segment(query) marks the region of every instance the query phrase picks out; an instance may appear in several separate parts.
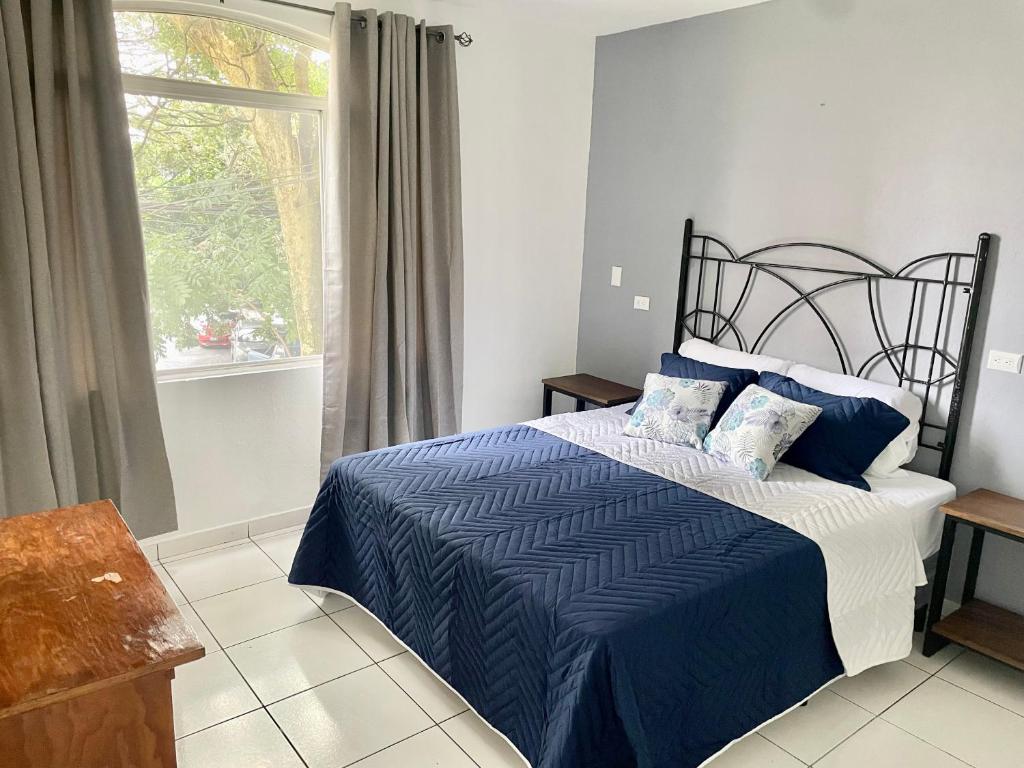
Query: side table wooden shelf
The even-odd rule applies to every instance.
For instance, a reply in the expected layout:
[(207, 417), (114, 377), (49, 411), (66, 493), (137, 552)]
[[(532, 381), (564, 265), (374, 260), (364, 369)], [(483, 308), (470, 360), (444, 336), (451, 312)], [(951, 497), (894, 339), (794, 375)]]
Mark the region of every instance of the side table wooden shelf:
[(22, 768), (173, 768), (176, 764), (171, 686), (175, 667), (204, 656), (204, 650), (110, 500), (0, 520), (0, 765)]
[(587, 403), (603, 407), (609, 407), (635, 401), (642, 396), (643, 390), (584, 373), (543, 379), (543, 416), (550, 416), (552, 409), (552, 393), (557, 392), (576, 399), (576, 412), (584, 410)]
[[(951, 641), (1024, 671), (1024, 616), (974, 598), (980, 560), (986, 533), (992, 533), (1024, 544), (1024, 501), (980, 488), (939, 508), (946, 516), (926, 625), (923, 652), (925, 656), (931, 656)], [(968, 563), (960, 608), (943, 619), (941, 614), (957, 524), (969, 525), (973, 530)]]

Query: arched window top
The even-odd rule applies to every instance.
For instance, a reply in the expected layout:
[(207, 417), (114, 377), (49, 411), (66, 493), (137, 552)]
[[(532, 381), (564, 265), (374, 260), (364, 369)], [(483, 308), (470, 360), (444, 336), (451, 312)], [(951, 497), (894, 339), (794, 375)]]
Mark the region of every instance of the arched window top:
[(124, 73), (274, 92), (325, 97), (327, 92), (328, 54), (301, 41), (252, 25), (219, 18), (159, 12), (122, 11), (115, 14), (121, 67)]

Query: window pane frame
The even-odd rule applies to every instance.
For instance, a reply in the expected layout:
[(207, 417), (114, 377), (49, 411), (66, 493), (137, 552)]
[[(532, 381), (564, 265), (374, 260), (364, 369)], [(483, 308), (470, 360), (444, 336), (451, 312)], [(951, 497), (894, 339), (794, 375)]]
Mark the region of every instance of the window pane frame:
[(230, 86), (123, 73), (122, 81), (125, 94), (152, 96), (240, 107), (271, 109), (293, 112), (298, 111), (316, 113), (322, 123), (328, 100), (322, 97), (266, 91)]
[[(122, 73), (123, 90), (126, 94), (174, 99), (239, 107), (268, 109), (291, 112), (305, 112), (315, 116), (319, 124), (320, 159), (320, 196), (322, 221), (324, 216), (324, 176), (322, 164), (325, 150), (324, 119), (328, 99), (322, 97), (266, 91), (215, 84)], [(156, 381), (176, 381), (229, 375), (319, 365), (323, 356), (318, 354), (261, 361), (240, 362), (156, 370)], [(321, 248), (323, 253), (324, 230), (321, 226)]]

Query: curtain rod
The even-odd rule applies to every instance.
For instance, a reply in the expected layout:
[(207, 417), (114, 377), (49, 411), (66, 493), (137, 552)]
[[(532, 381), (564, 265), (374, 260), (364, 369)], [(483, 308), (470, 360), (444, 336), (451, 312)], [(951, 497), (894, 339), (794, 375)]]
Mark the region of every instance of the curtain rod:
[[(332, 10), (306, 5), (288, 0), (262, 0), (260, 1), (276, 5), (327, 15), (333, 16), (334, 14)], [(462, 32), (453, 36), (455, 41), (462, 47), (469, 47), (473, 42), (472, 36), (467, 32)], [(355, 23), (359, 23), (364, 29), (367, 22), (367, 17), (353, 15), (350, 20)], [(440, 31), (427, 32), (427, 34), (437, 38), (439, 42), (443, 42), (445, 38), (445, 33)], [(225, 4), (225, 0), (219, 0), (220, 4)]]

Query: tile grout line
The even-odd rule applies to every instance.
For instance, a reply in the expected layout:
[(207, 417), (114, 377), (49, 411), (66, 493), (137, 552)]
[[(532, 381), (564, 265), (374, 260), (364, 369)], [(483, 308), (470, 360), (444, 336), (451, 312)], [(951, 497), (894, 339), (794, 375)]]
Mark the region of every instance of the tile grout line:
[(260, 704), (260, 708), (265, 712), (280, 732), (305, 768), (308, 768), (308, 764), (305, 759), (280, 725), (273, 716), (268, 707), (262, 700), (246, 677), (239, 668), (233, 658), (227, 653), (225, 648), (225, 655), (229, 662), (243, 681), (248, 689), (251, 691), (256, 700)]
[(453, 743), (458, 747), (460, 752), (468, 758), (470, 762), (478, 768), (483, 768), (480, 764), (476, 762), (475, 758), (467, 752), (465, 746), (458, 742), (455, 736), (443, 729), (443, 723), (450, 723), (457, 718), (462, 716), (471, 711), (475, 717), (480, 717), (475, 710), (470, 709), (465, 711), (444, 720), (437, 724), (437, 728)]
[[(246, 643), (263, 638), (306, 624), (323, 619), (326, 616), (314, 616), (311, 618), (307, 618), (289, 625), (268, 631), (240, 641), (232, 643), (229, 645), (223, 645), (221, 640), (219, 640), (214, 632), (203, 622), (220, 647), (217, 652), (226, 651), (229, 649), (234, 649)], [(202, 620), (201, 615), (196, 610), (196, 614)], [(340, 613), (347, 609), (341, 609), (336, 613)]]
[[(240, 670), (235, 662), (227, 652), (227, 647), (223, 646), (220, 641), (206, 622), (192, 604), (188, 597), (181, 588), (170, 573), (164, 568), (171, 580), (186, 599), (186, 603), (206, 629), (210, 635), (221, 649), (215, 652), (223, 652), (228, 661), (253, 695), (256, 700), (259, 703), (260, 707), (241, 714), (233, 718), (213, 724), (208, 728), (214, 728), (225, 723), (252, 713), (259, 710), (264, 711), (277, 728), (304, 768), (308, 768), (308, 764), (305, 759), (280, 725), (255, 691), (246, 677)], [(202, 729), (187, 736), (193, 735), (207, 729)], [(263, 551), (261, 547), (259, 551)]]
[[(264, 584), (284, 578), (286, 585), (288, 576), (273, 559), (273, 558), (262, 549), (256, 541), (248, 540), (232, 547), (239, 546), (246, 543), (252, 543), (273, 564), (280, 574), (268, 579), (261, 579), (242, 586), (236, 587), (199, 598), (192, 599), (188, 597), (167, 568), (163, 561), (158, 561), (158, 565), (165, 571), (175, 584), (179, 591), (189, 604), (194, 608), (192, 604), (246, 589), (260, 584)], [(296, 587), (305, 596), (325, 615), (332, 615), (332, 613), (337, 613), (352, 607), (352, 605), (346, 606), (333, 612), (329, 613), (306, 592), (306, 590)], [(172, 564), (180, 561), (174, 560)], [(184, 556), (183, 560), (188, 558)]]
[(811, 764), (806, 763), (795, 755), (788, 751), (788, 750), (772, 741), (766, 736), (757, 732), (761, 737), (771, 744), (776, 747), (802, 765), (806, 766), (810, 766)]
[[(320, 611), (321, 615), (306, 619), (263, 633), (226, 645), (216, 635), (203, 618), (193, 603), (184, 592), (168, 570), (167, 574), (186, 600), (186, 604), (192, 609), (219, 646), (219, 650), (214, 652), (226, 651), (230, 648), (234, 648), (245, 643), (287, 630), (291, 628), (322, 619), (344, 611), (354, 607), (354, 603), (331, 613), (327, 613), (305, 590), (299, 589), (302, 594)], [(258, 581), (251, 584), (206, 597), (200, 598), (193, 602), (199, 602), (216, 597), (274, 581), (283, 577), (279, 576), (270, 579)], [(345, 633), (361, 650), (365, 651), (352, 637)], [(339, 630), (344, 631), (342, 627), (332, 620)], [(275, 562), (275, 567), (280, 569)]]
[[(810, 763), (807, 763), (776, 742), (766, 735), (762, 734), (759, 730), (754, 732), (760, 735), (775, 746), (801, 763), (807, 766), (812, 766), (825, 757), (830, 752), (867, 725), (875, 718), (874, 714), (865, 708), (851, 701), (831, 690), (832, 685), (840, 681), (836, 679), (833, 683), (817, 692), (814, 696), (807, 698), (808, 703), (813, 698), (827, 691), (832, 693), (844, 701), (865, 712), (870, 715), (870, 719), (865, 723), (857, 728), (857, 729)], [(794, 709), (787, 713), (787, 716), (799, 710)]]
[(884, 720), (883, 715), (918, 689), (934, 678), (936, 673), (931, 673), (924, 679), (883, 709), (881, 712), (873, 717)]
[[(194, 602), (198, 602), (231, 593), (239, 591), (243, 589), (277, 580), (286, 577), (279, 575), (266, 579), (261, 579), (252, 583), (240, 587), (236, 587), (213, 594), (204, 596), (193, 600), (189, 598), (179, 586), (178, 588), (190, 603)], [(170, 575), (170, 570), (165, 569)]]
[[(250, 540), (255, 541), (256, 537), (267, 539), (301, 530), (305, 527), (306, 522), (268, 530), (256, 534), (252, 533), (252, 520), (231, 524), (245, 527), (245, 532), (238, 538), (203, 546), (196, 547), (163, 557), (160, 556), (160, 541), (144, 545), (153, 547), (156, 556), (151, 562), (161, 561), (170, 562), (178, 560), (231, 548)], [(200, 531), (193, 534), (201, 534), (205, 531)], [(172, 542), (164, 542), (165, 546)], [(144, 546), (140, 540), (140, 546)]]
[(282, 726), (276, 719), (267, 705), (263, 705), (263, 709), (267, 714), (269, 718), (295, 753), (304, 767), (308, 768), (308, 763), (297, 747)]
[(913, 738), (949, 756), (958, 762), (971, 768), (975, 768), (972, 764), (925, 739), (918, 735), (896, 724), (879, 717), (877, 719), (891, 726)]
[(878, 718), (872, 714), (871, 718), (837, 743), (817, 758), (812, 763), (806, 764), (811, 768), (815, 767), (830, 754), (857, 734), (863, 730)]
[[(440, 725), (440, 721), (436, 720), (401, 684), (398, 680), (389, 673), (382, 665), (383, 661), (388, 661), (404, 654), (399, 654), (375, 663), (388, 678), (422, 711), (434, 725)], [(451, 717), (457, 716), (468, 710), (463, 710)], [(418, 664), (423, 662), (416, 658)]]
[[(288, 575), (272, 556), (250, 534), (242, 539), (201, 548), (191, 553), (179, 553), (165, 560), (159, 557), (159, 546), (154, 564), (162, 568), (194, 613), (218, 646), (209, 656), (222, 652), (261, 706), (180, 737), (186, 738), (253, 713), (261, 709), (266, 712), (305, 767), (309, 765), (269, 710), (269, 706), (307, 692), (373, 666), (378, 667), (431, 722), (431, 726), (370, 753), (347, 765), (355, 765), (385, 750), (436, 727), (464, 753), (471, 762), (478, 764), (442, 726), (454, 719), (473, 710), (468, 708), (442, 720), (435, 720), (403, 686), (381, 664), (402, 655), (406, 650), (377, 661), (336, 621), (331, 621), (371, 660), (369, 664), (269, 703), (264, 704), (229, 653), (228, 649), (325, 617), (330, 617), (355, 606), (355, 602), (336, 611), (329, 612), (304, 590), (300, 590), (317, 608), (322, 615), (270, 631), (227, 646), (223, 645), (196, 609), (194, 603), (276, 580), (283, 577), (287, 580)], [(189, 598), (166, 566), (206, 554), (213, 554), (242, 546), (248, 543), (253, 544), (274, 566), (281, 575), (193, 600)], [(869, 720), (808, 765), (815, 765), (876, 720), (880, 720), (968, 766), (962, 759), (912, 732), (906, 730), (886, 719), (884, 715), (926, 683), (935, 678), (981, 700), (989, 703), (1017, 717), (1024, 719), (1024, 715), (955, 682), (940, 677), (939, 673), (964, 653), (963, 649), (959, 652), (934, 671), (925, 670), (909, 661), (901, 660), (914, 668), (927, 673), (927, 677), (900, 696), (876, 715), (840, 693), (831, 691), (840, 698), (872, 715)], [(261, 541), (292, 533), (302, 526), (293, 526), (277, 531), (269, 531), (259, 534)], [(801, 760), (763, 734), (757, 734), (802, 764)]]
[[(730, 748), (749, 737), (756, 735), (763, 739), (787, 755), (791, 757), (803, 766), (810, 766), (811, 764), (806, 763), (784, 747), (778, 744), (765, 735), (759, 729), (750, 732), (741, 737), (735, 743), (730, 745)], [(719, 755), (723, 754), (727, 754), (728, 750), (724, 753), (719, 753)]]
[[(838, 696), (846, 701), (867, 711), (872, 715), (872, 719), (882, 718), (882, 715), (912, 693), (930, 680), (934, 675), (934, 673), (930, 674), (925, 671), (915, 667), (926, 674), (928, 676), (913, 686), (908, 690), (882, 709), (882, 711), (876, 714), (867, 709), (856, 702), (837, 691), (832, 691)], [(891, 663), (899, 663), (897, 662), (888, 662)]]
[[(962, 654), (958, 654), (933, 672), (929, 672), (903, 660), (906, 663), (927, 674), (926, 678), (922, 680), (887, 706), (878, 714), (871, 713), (873, 718), (850, 734), (815, 760), (812, 767), (819, 764), (826, 757), (855, 735), (869, 726), (872, 722), (879, 720), (895, 728), (966, 765), (970, 764), (953, 754), (923, 738), (885, 719), (883, 715), (903, 700), (934, 678), (949, 682), (937, 677), (938, 673)], [(844, 697), (839, 692), (834, 693), (850, 703), (859, 706), (851, 700)], [(962, 689), (969, 693), (973, 692)]]
[[(283, 575), (286, 584), (291, 584), (288, 581), (289, 574), (285, 572), (269, 553), (260, 546), (259, 542), (249, 537), (248, 540), (250, 542), (269, 559), (270, 559)], [(311, 595), (304, 589), (298, 588), (300, 592), (306, 596), (326, 616), (330, 615), (323, 607), (320, 603), (313, 599)], [(344, 608), (338, 610), (346, 610)], [(351, 605), (346, 607), (351, 607)]]
[(219, 653), (224, 653), (225, 656), (236, 670), (261, 706), (240, 714), (189, 733), (184, 736), (176, 737), (175, 741), (177, 741), (210, 729), (252, 713), (262, 708), (262, 703), (251, 687), (229, 657), (225, 649), (221, 644), (200, 614), (196, 610), (175, 580), (172, 575), (168, 572), (168, 574), (171, 580), (186, 599), (186, 604), (195, 613), (200, 622), (218, 645), (218, 649), (212, 653), (205, 654), (204, 658), (208, 658)]
[(349, 608), (342, 609), (329, 615), (332, 621), (342, 632), (346, 634), (353, 643), (369, 657), (374, 664), (379, 664), (407, 652), (407, 648), (403, 647), (398, 652), (379, 660), (374, 659), (370, 652), (361, 645), (352, 634), (345, 630), (333, 617), (352, 608), (358, 607), (365, 612), (367, 610), (354, 602)]
[[(403, 686), (389, 674), (381, 664), (409, 652), (404, 649), (397, 653), (377, 661), (342, 627), (332, 619), (332, 623), (347, 637), (370, 659), (371, 663), (367, 665), (335, 677), (267, 704), (265, 708), (349, 676), (372, 667), (376, 667), (401, 690), (426, 717), (432, 723), (429, 727), (390, 744), (376, 751), (361, 757), (354, 763), (350, 763), (345, 766), (353, 765), (413, 737), (426, 732), (435, 727), (439, 728), (474, 765), (480, 768), (478, 764), (457, 741), (441, 727), (442, 723), (447, 722), (471, 710), (467, 708), (452, 716), (439, 721), (435, 720)], [(356, 607), (355, 603), (334, 613), (340, 613), (346, 609)], [(418, 663), (422, 663), (418, 657), (414, 657)], [(328, 614), (329, 618), (335, 614)]]
[[(260, 705), (256, 708), (179, 737), (176, 741), (195, 735), (261, 710), (266, 713), (304, 766), (308, 768), (308, 764), (288, 735), (270, 711), (270, 706), (289, 699), (373, 666), (379, 668), (431, 722), (430, 726), (370, 753), (347, 765), (352, 766), (407, 740), (437, 727), (475, 765), (480, 766), (453, 737), (443, 728), (443, 724), (473, 710), (469, 708), (442, 720), (435, 720), (411, 694), (383, 667), (382, 663), (408, 652), (404, 649), (398, 653), (377, 661), (339, 624), (331, 618), (332, 623), (370, 659), (371, 663), (271, 702), (264, 703), (228, 652), (228, 649), (326, 617), (330, 617), (356, 606), (355, 602), (330, 614), (304, 590), (300, 590), (317, 608), (322, 615), (283, 627), (225, 646), (213, 632), (163, 561), (158, 559), (156, 564), (162, 568), (185, 600), (185, 604), (192, 610), (219, 647), (210, 656), (222, 652)], [(756, 733), (802, 764), (812, 766), (817, 765), (829, 755), (876, 720), (880, 720), (964, 764), (969, 765), (959, 757), (885, 719), (883, 715), (930, 680), (935, 678), (1023, 719), (1022, 715), (969, 689), (938, 676), (940, 672), (962, 655), (962, 651), (933, 671), (924, 670), (908, 661), (901, 660), (928, 675), (927, 677), (900, 696), (876, 715), (838, 692), (832, 691), (836, 696), (869, 713), (871, 718), (809, 764), (805, 764), (796, 756), (766, 736)], [(257, 541), (249, 538), (211, 551), (197, 554), (211, 554), (251, 543), (272, 562), (282, 576), (278, 576), (197, 599), (196, 602), (272, 581), (288, 576), (283, 569)], [(192, 557), (184, 555), (170, 562), (178, 562)], [(286, 531), (276, 535), (285, 535)]]
[[(297, 589), (309, 599), (310, 599), (325, 616), (329, 616), (334, 613), (338, 613), (354, 606), (354, 602), (350, 600), (350, 604), (333, 612), (328, 612), (321, 603), (317, 602), (306, 590), (300, 587), (294, 587)], [(249, 541), (257, 547), (263, 554), (269, 558), (282, 573), (285, 579), (285, 583), (294, 586), (287, 579), (289, 578), (289, 574), (285, 572), (269, 553), (260, 546), (259, 542), (250, 537)], [(325, 597), (329, 594), (325, 593)]]
[(265, 556), (274, 563), (275, 567), (281, 572), (283, 576), (287, 579), (288, 575), (267, 551), (262, 548), (258, 542), (249, 537), (245, 540), (252, 544)]
[(940, 681), (956, 688), (973, 696), (989, 703), (1019, 718), (1024, 719), (1024, 714), (1023, 714), (1001, 704), (957, 683), (951, 681), (941, 677), (936, 674), (935, 677)]
[[(934, 673), (929, 673), (925, 670), (919, 670), (925, 672), (928, 676), (904, 694), (899, 697), (891, 704), (883, 709), (881, 713), (876, 714), (834, 691), (833, 693), (853, 705), (859, 707), (871, 715), (870, 719), (821, 755), (810, 764), (811, 768), (818, 764), (830, 754), (867, 727), (873, 722), (880, 719), (887, 723), (881, 716), (893, 706), (918, 688), (923, 685), (934, 676)], [(827, 690), (832, 690), (830, 686)]]
[[(957, 646), (960, 650), (957, 654), (944, 663), (937, 669), (933, 672), (929, 673), (929, 677), (924, 680), (890, 705), (881, 713), (877, 717), (884, 719), (883, 715), (887, 712), (894, 706), (915, 690), (920, 687), (933, 678), (950, 685), (973, 696), (996, 706), (1020, 718), (1024, 719), (1024, 714), (1023, 714), (1003, 705), (964, 686), (939, 676), (938, 674), (967, 653), (973, 653), (973, 651), (962, 646)], [(921, 667), (914, 667), (920, 670)], [(922, 671), (927, 672), (927, 670), (921, 670)], [(889, 722), (887, 719), (885, 722)], [(905, 662), (909, 664), (910, 662)], [(931, 743), (926, 741), (926, 743)]]
[[(265, 712), (280, 732), (305, 768), (309, 766), (299, 750), (270, 710), (270, 706), (289, 699), (373, 666), (377, 667), (425, 716), (432, 723), (428, 727), (361, 757), (345, 766), (353, 765), (409, 739), (435, 728), (439, 729), (467, 758), (474, 766), (481, 767), (452, 736), (441, 725), (471, 710), (466, 709), (441, 721), (435, 720), (387, 671), (381, 664), (407, 652), (405, 649), (397, 653), (377, 661), (339, 624), (330, 617), (356, 606), (355, 602), (330, 614), (304, 590), (299, 589), (317, 608), (324, 615), (309, 619), (241, 641), (232, 645), (225, 646), (208, 625), (187, 595), (164, 564), (158, 559), (157, 564), (164, 569), (171, 581), (186, 600), (185, 604), (192, 610), (219, 647), (211, 656), (217, 653), (222, 653), (259, 703), (258, 707), (175, 739), (177, 741), (211, 729), (261, 710)], [(310, 687), (269, 703), (264, 703), (228, 652), (228, 648), (233, 648), (256, 639), (268, 636), (325, 617), (333, 624), (371, 660), (370, 664)], [(250, 536), (244, 541), (212, 551), (220, 551), (247, 543), (251, 543), (274, 564), (287, 580), (287, 576), (274, 559)], [(196, 602), (272, 581), (281, 577), (276, 577), (198, 599)], [(417, 663), (423, 663), (417, 658)]]
[[(432, 722), (434, 727), (438, 728), (467, 757), (474, 766), (480, 767), (479, 763), (463, 748), (461, 744), (442, 727), (442, 723), (448, 722), (459, 716), (468, 712), (473, 711), (469, 707), (449, 717), (442, 720), (435, 720), (397, 680), (382, 666), (383, 662), (388, 661), (404, 654), (411, 652), (403, 650), (403, 652), (387, 658), (375, 663), (388, 678), (411, 700), (421, 709)], [(416, 654), (410, 654), (417, 664), (427, 665)], [(366, 758), (360, 758), (361, 761)]]
[(175, 737), (175, 742), (181, 741), (201, 733), (208, 731), (264, 709), (261, 705), (250, 710), (230, 717), (216, 723), (199, 728), (184, 735)]
[[(369, 663), (356, 669), (344, 673), (299, 691), (292, 693), (268, 703), (266, 706), (272, 706), (282, 702), (296, 697), (300, 695), (314, 690), (354, 674), (372, 668), (370, 667), (379, 666), (379, 663), (374, 661), (371, 656)], [(393, 656), (383, 660), (384, 661), (395, 657)], [(362, 652), (362, 647), (357, 645)], [(340, 626), (339, 630), (344, 631)], [(429, 719), (433, 721), (433, 717)]]
[(211, 554), (232, 549), (244, 544), (248, 542), (248, 537), (241, 538), (206, 547), (201, 547), (197, 549), (166, 556), (168, 557), (160, 557), (158, 547), (157, 556), (157, 561), (164, 563), (173, 563), (207, 554)]
[(427, 732), (438, 725), (432, 723), (430, 727), (421, 730), (407, 736), (361, 757), (354, 761), (343, 764), (338, 768), (350, 768), (350, 766), (355, 766), (359, 763), (369, 758), (408, 740)]

